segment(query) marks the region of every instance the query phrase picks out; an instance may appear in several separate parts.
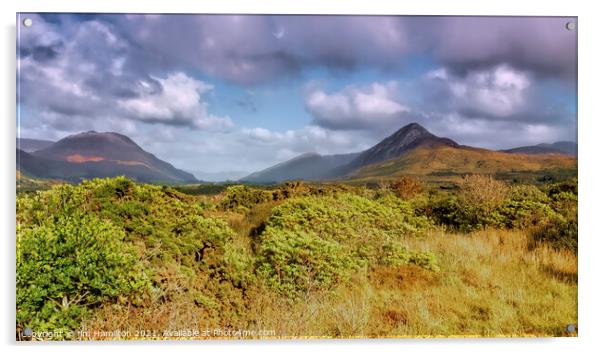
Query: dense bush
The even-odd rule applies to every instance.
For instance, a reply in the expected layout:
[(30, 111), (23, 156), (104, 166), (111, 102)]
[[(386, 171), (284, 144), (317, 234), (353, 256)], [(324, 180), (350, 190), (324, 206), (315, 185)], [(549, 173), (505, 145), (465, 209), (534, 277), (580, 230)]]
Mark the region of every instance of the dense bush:
[(291, 296), (298, 291), (305, 291), (318, 287), (328, 288), (345, 278), (353, 271), (379, 265), (395, 265), (413, 263), (432, 269), (436, 268), (435, 259), (429, 255), (409, 251), (399, 243), (404, 237), (419, 234), (431, 225), (426, 218), (416, 216), (407, 203), (393, 196), (384, 200), (371, 200), (352, 194), (341, 194), (324, 198), (312, 196), (291, 199), (274, 209), (260, 238), (258, 271), (275, 288)]
[(554, 184), (548, 187), (547, 194), (550, 199), (550, 204), (553, 209), (568, 219), (577, 219), (578, 195), (577, 180), (568, 180), (566, 181)]
[(578, 248), (578, 229), (576, 220), (566, 220), (562, 218), (554, 218), (533, 231), (532, 236), (533, 240), (538, 243), (546, 243), (557, 249), (567, 249), (576, 253)]
[[(136, 184), (125, 178), (119, 177), (111, 179), (99, 179), (83, 182), (79, 185), (57, 185), (50, 190), (30, 195), (20, 195), (17, 200), (17, 222), (22, 226), (21, 233), (43, 233), (48, 231), (27, 231), (25, 227), (35, 230), (60, 226), (59, 220), (71, 220), (82, 214), (89, 215), (94, 220), (111, 225), (117, 236), (123, 238), (124, 244), (115, 243), (126, 253), (131, 245), (140, 255), (152, 281), (151, 301), (168, 301), (178, 296), (203, 297), (225, 306), (230, 306), (237, 301), (241, 304), (244, 288), (253, 278), (252, 261), (232, 244), (234, 233), (223, 219), (202, 216), (203, 209), (193, 199), (170, 188)], [(20, 252), (38, 252), (39, 243), (20, 242)], [(77, 227), (73, 226), (66, 236), (92, 232), (83, 223)], [(57, 255), (56, 273), (62, 274), (68, 271), (63, 265), (63, 257)], [(228, 303), (218, 302), (216, 298), (225, 294), (232, 300)], [(27, 290), (18, 283), (17, 294), (26, 294)], [(74, 294), (67, 294), (70, 299)]]
[(237, 185), (228, 187), (224, 194), (224, 196), (220, 203), (220, 207), (224, 210), (240, 210), (245, 211), (257, 204), (273, 200), (273, 192), (266, 190), (253, 188), (243, 185)]
[[(527, 185), (517, 185), (509, 186), (498, 184), (492, 178), (480, 176), (469, 179), (463, 179), (458, 196), (452, 195), (435, 202), (431, 210), (431, 215), (440, 223), (464, 232), (468, 232), (487, 227), (516, 228), (528, 228), (540, 226), (559, 216), (554, 204), (554, 200), (545, 193), (535, 186)], [(486, 190), (488, 185), (496, 191), (487, 194)], [(486, 195), (477, 196), (482, 193)]]
[(19, 225), (18, 231), (17, 256), (17, 325), (22, 328), (29, 327), (41, 331), (61, 331), (65, 333), (69, 330), (77, 327), (89, 308), (102, 302), (115, 300), (119, 296), (129, 296), (141, 290), (147, 289), (150, 283), (147, 275), (134, 248), (124, 243), (125, 233), (110, 222), (103, 221), (94, 216), (75, 212), (69, 216), (59, 215), (39, 225)]
[(537, 243), (546, 243), (557, 249), (567, 249), (576, 253), (578, 246), (578, 224), (577, 220), (578, 196), (578, 188), (576, 179), (572, 179), (550, 185), (547, 189), (547, 196), (549, 199), (549, 205), (556, 213), (555, 217), (551, 218), (542, 224), (532, 232), (532, 238)]

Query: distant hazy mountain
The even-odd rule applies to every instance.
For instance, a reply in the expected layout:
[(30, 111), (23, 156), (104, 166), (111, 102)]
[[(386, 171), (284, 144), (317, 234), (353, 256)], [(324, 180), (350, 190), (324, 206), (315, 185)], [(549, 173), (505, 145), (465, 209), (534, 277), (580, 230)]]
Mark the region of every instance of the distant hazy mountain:
[(53, 141), (36, 139), (20, 138), (16, 138), (16, 148), (26, 152), (31, 152), (45, 148), (54, 143)]
[(320, 180), (335, 177), (334, 172), (335, 169), (348, 163), (358, 156), (358, 153), (334, 155), (322, 155), (315, 153), (307, 153), (261, 171), (249, 175), (241, 179), (241, 181), (259, 183), (280, 182), (294, 180)]
[(244, 176), (248, 175), (249, 173), (248, 171), (242, 172), (244, 171), (232, 171), (212, 172), (198, 171), (194, 170), (193, 173), (199, 180), (209, 182), (218, 182), (231, 181), (235, 181), (239, 179)]
[(577, 156), (578, 148), (578, 144), (575, 142), (561, 141), (550, 144), (546, 143), (530, 146), (524, 146), (500, 151), (509, 153), (532, 154), (564, 154), (573, 156)]
[(28, 174), (34, 177), (73, 180), (79, 180), (84, 178), (107, 177), (122, 175), (144, 182), (159, 181), (180, 183), (184, 182), (193, 182), (197, 179), (191, 174), (176, 168), (145, 151), (128, 137), (120, 134), (111, 132), (101, 133), (91, 131), (69, 136), (40, 150), (29, 153), (17, 150), (17, 157), (18, 167), (22, 173)]
[(343, 176), (348, 174), (364, 166), (392, 159), (401, 156), (414, 149), (421, 147), (426, 147), (433, 148), (442, 146), (457, 147), (460, 146), (451, 139), (438, 137), (433, 134), (417, 123), (410, 123), (397, 131), (374, 146), (365, 151), (360, 154), (349, 163), (337, 169), (336, 175)]

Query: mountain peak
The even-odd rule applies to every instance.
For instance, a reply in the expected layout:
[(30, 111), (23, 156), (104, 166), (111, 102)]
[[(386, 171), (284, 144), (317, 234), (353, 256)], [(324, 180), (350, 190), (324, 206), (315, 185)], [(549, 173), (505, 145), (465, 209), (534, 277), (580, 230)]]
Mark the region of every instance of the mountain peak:
[(397, 144), (406, 145), (410, 144), (418, 139), (429, 137), (436, 137), (422, 126), (417, 123), (411, 123), (396, 131), (395, 133), (384, 140), (383, 142), (388, 140), (392, 142), (396, 142)]
[(400, 130), (405, 129), (417, 129), (426, 132), (428, 132), (428, 130), (423, 127), (423, 126), (418, 123), (414, 122), (410, 123), (401, 128), (400, 129)]
[(460, 146), (456, 142), (450, 139), (438, 137), (430, 132), (418, 123), (413, 122), (404, 126), (391, 135), (369, 149), (361, 153), (358, 157), (345, 167), (343, 172), (346, 173), (366, 165), (384, 161), (398, 157), (416, 148), (424, 146), (431, 147), (445, 146), (456, 147)]
[[(32, 152), (29, 167), (30, 171), (37, 171), (36, 175), (55, 178), (103, 177), (123, 174), (129, 177), (141, 180), (174, 181), (195, 181), (194, 176), (176, 168), (143, 149), (127, 136), (113, 132), (105, 132), (88, 131), (68, 136), (42, 149)], [(39, 168), (38, 163), (47, 166), (49, 171), (45, 171)]]

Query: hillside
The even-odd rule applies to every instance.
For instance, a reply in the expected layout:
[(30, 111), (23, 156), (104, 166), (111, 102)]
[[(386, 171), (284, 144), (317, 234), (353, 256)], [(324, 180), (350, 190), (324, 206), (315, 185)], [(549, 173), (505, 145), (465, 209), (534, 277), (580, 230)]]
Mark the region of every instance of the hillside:
[(443, 146), (450, 147), (456, 147), (459, 145), (453, 140), (436, 136), (417, 123), (412, 123), (403, 127), (374, 146), (360, 154), (348, 164), (338, 169), (335, 175), (340, 176), (345, 176), (365, 166), (396, 158), (420, 147), (431, 148), (435, 148)]
[(17, 168), (22, 172), (32, 177), (61, 179), (76, 181), (87, 178), (104, 177), (112, 177), (122, 175), (141, 181), (150, 182), (155, 181), (176, 182), (192, 182), (196, 181), (195, 177), (191, 174), (181, 170), (145, 151), (127, 136), (111, 132), (101, 133), (92, 131), (69, 136), (40, 150), (29, 153), (17, 149)]
[(263, 170), (249, 175), (241, 179), (241, 181), (256, 183), (264, 183), (279, 182), (295, 180), (316, 180), (327, 179), (335, 176), (332, 169), (345, 165), (354, 159), (359, 154), (322, 155), (315, 153), (307, 153)]
[(568, 141), (562, 141), (549, 144), (545, 143), (529, 146), (525, 146), (509, 149), (499, 151), (503, 152), (511, 153), (530, 154), (563, 154), (573, 156), (577, 156), (578, 147), (577, 143)]
[(446, 174), (453, 175), (474, 173), (485, 174), (493, 174), (503, 172), (512, 172), (535, 171), (558, 168), (565, 169), (577, 169), (577, 160), (573, 157), (557, 155), (542, 155), (512, 154), (477, 148), (462, 146), (457, 147), (445, 146), (440, 146), (435, 148), (425, 147), (418, 148), (407, 154), (398, 158), (364, 167), (354, 173), (349, 177), (356, 179), (361, 178), (388, 177), (402, 175), (431, 175), (435, 174), (442, 175)]
[(17, 138), (16, 141), (16, 148), (26, 152), (33, 152), (47, 147), (53, 144), (55, 141), (37, 139)]
[(417, 123), (410, 123), (365, 151), (353, 154), (323, 156), (315, 153), (305, 154), (245, 177), (240, 181), (260, 183), (279, 182), (290, 180), (338, 180), (347, 179), (352, 180), (391, 177), (410, 174), (417, 175), (457, 175), (471, 173), (483, 173), (490, 174), (528, 172), (542, 172), (554, 169), (576, 170), (576, 144), (569, 142), (559, 142), (552, 144), (540, 144), (501, 151), (497, 151), (461, 145), (448, 138), (436, 136)]
[(442, 146), (459, 146), (453, 140), (436, 136), (417, 123), (410, 123), (370, 148), (362, 152), (336, 155), (322, 155), (315, 153), (307, 153), (252, 174), (240, 180), (246, 182), (261, 183), (280, 182), (294, 180), (323, 180), (339, 178), (349, 175), (363, 166), (388, 160), (401, 156), (414, 149), (421, 147), (427, 147), (432, 148)]

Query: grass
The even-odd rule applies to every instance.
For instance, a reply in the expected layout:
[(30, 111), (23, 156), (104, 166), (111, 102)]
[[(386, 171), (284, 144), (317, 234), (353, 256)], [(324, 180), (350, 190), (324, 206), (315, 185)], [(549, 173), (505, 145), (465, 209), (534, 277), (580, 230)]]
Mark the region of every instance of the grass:
[[(557, 229), (559, 239), (577, 243), (576, 229), (557, 226), (577, 218), (577, 184), (572, 180), (541, 186), (507, 185), (486, 176), (471, 176), (458, 181), (448, 188), (407, 178), (396, 184), (383, 184), (372, 188), (342, 185), (311, 185), (291, 183), (265, 189), (232, 187), (218, 194), (184, 195), (171, 188), (137, 184), (124, 178), (88, 181), (76, 186), (62, 185), (45, 192), (20, 194), (17, 201), (17, 219), (22, 235), (33, 235), (43, 241), (50, 235), (45, 229), (64, 230), (60, 220), (72, 220), (81, 209), (125, 234), (124, 240), (136, 249), (137, 265), (149, 271), (151, 281), (137, 294), (121, 291), (109, 293), (104, 301), (86, 304), (87, 316), (71, 317), (68, 328), (86, 330), (86, 339), (165, 339), (166, 331), (196, 330), (195, 338), (325, 338), (574, 336), (564, 330), (568, 324), (577, 324), (577, 255), (574, 248), (536, 237)], [(450, 223), (440, 201), (463, 200), (451, 206), (471, 217), (473, 209), (463, 210), (466, 206), (492, 207), (476, 215), (480, 221), (474, 229), (457, 227), (475, 221), (458, 212)], [(23, 296), (16, 309), (27, 315), (18, 328), (31, 325), (28, 308), (34, 317), (41, 313), (37, 302), (26, 302), (31, 296)], [(58, 304), (63, 294), (56, 291), (50, 295), (38, 293), (55, 317), (65, 313), (66, 306)], [(535, 215), (537, 202), (547, 205), (550, 213), (521, 224), (519, 215)], [(51, 274), (83, 284), (76, 270), (55, 268)], [(27, 243), (20, 244), (26, 251), (44, 254), (49, 249), (34, 249)], [(41, 323), (53, 328), (56, 324), (52, 317), (40, 317)], [(244, 335), (225, 336), (227, 330), (245, 330)], [(497, 214), (497, 222), (485, 222), (490, 214)], [(18, 284), (18, 294), (33, 288)], [(500, 202), (522, 208), (498, 207)], [(46, 277), (35, 278), (43, 285)], [(470, 233), (453, 230), (479, 230)]]
[[(531, 247), (528, 234), (523, 231), (506, 231), (490, 229), (468, 235), (435, 231), (424, 237), (405, 241), (413, 249), (434, 252), (438, 257), (442, 270), (434, 273), (412, 265), (396, 267), (381, 267), (367, 273), (354, 274), (350, 282), (330, 291), (308, 293), (301, 301), (291, 301), (259, 287), (248, 293), (247, 311), (227, 324), (233, 328), (274, 330), (277, 338), (324, 337), (350, 338), (361, 337), (518, 336), (568, 336), (564, 326), (577, 323), (577, 258), (572, 252), (555, 250), (545, 246)], [(132, 331), (140, 327), (150, 332), (174, 328), (215, 328), (226, 324), (213, 322), (194, 304), (176, 299), (166, 304), (140, 309), (117, 304), (108, 306), (100, 310), (92, 321), (87, 323), (87, 329), (93, 331), (122, 329)]]

